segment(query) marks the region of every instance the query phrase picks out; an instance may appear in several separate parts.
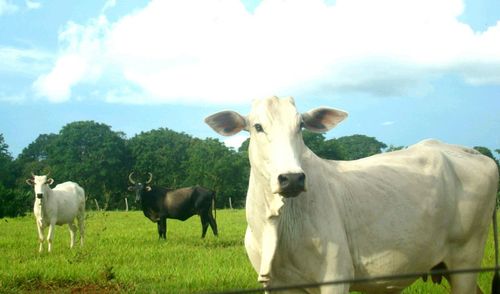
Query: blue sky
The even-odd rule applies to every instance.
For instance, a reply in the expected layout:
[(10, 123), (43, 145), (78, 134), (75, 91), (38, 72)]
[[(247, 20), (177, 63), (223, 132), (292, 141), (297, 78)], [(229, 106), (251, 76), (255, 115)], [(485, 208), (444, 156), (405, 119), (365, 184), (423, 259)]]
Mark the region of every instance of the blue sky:
[(131, 137), (140, 132), (165, 127), (199, 137), (216, 137), (234, 146), (243, 140), (245, 133), (229, 139), (219, 137), (202, 122), (205, 116), (223, 109), (233, 109), (248, 114), (251, 100), (270, 96), (294, 96), (300, 111), (324, 105), (349, 111), (348, 119), (327, 134), (327, 138), (356, 134), (373, 136), (387, 144), (409, 145), (425, 138), (436, 138), (447, 142), (469, 146), (482, 145), (494, 150), (500, 147), (500, 0), (445, 0), (439, 1), (417, 0), (264, 0), (188, 0), (128, 1), (0, 0), (0, 131), (4, 136), (12, 154), (16, 156), (41, 133), (56, 133), (67, 123), (78, 120), (93, 120), (107, 124)]

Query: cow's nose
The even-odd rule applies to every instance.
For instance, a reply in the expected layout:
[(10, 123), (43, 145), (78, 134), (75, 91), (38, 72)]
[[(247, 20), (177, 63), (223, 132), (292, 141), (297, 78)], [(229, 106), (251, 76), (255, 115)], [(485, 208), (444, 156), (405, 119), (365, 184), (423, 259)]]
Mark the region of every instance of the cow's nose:
[(278, 176), (278, 180), (280, 188), (280, 192), (279, 194), (285, 197), (294, 197), (298, 196), (301, 192), (305, 191), (305, 183), (306, 175), (303, 173), (287, 173), (285, 174), (281, 174)]
[(43, 194), (41, 193), (37, 193), (36, 196), (37, 198), (42, 199), (43, 198)]

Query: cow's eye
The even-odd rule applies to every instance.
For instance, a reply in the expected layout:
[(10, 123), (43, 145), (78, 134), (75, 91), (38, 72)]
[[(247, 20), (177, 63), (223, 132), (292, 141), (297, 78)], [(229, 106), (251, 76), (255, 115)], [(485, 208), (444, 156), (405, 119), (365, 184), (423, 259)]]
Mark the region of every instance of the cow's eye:
[(262, 126), (262, 125), (257, 123), (257, 124), (254, 125), (254, 129), (255, 128), (257, 132), (264, 132), (264, 130)]

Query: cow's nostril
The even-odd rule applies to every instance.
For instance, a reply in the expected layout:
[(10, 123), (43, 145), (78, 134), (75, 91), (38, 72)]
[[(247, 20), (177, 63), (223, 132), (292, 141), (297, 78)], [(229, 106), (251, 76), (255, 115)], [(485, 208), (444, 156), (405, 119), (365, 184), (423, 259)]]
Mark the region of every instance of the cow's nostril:
[(305, 179), (306, 177), (304, 173), (288, 173), (284, 174), (280, 174), (278, 177), (278, 180), (280, 188), (280, 194), (285, 197), (294, 197), (301, 193), (301, 192), (305, 191)]
[(306, 177), (304, 173), (300, 173), (298, 176), (298, 180), (297, 178), (299, 184), (303, 187), (304, 187), (305, 183), (305, 179)]
[(278, 181), (281, 187), (282, 187), (287, 184), (289, 180), (287, 175), (285, 174), (280, 174), (278, 177)]

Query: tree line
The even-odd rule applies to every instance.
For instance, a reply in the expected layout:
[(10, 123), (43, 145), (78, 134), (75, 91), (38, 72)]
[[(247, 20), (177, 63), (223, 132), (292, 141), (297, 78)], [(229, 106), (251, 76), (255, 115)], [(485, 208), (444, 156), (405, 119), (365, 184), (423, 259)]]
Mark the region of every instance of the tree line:
[[(217, 191), (217, 208), (229, 207), (229, 198), (233, 207), (244, 207), (250, 166), (247, 152), (249, 142), (248, 138), (238, 150), (226, 147), (221, 141), (212, 138), (200, 139), (182, 132), (176, 132), (167, 128), (160, 128), (138, 134), (128, 139), (123, 132), (114, 131), (108, 125), (92, 121), (78, 121), (67, 124), (56, 134), (41, 134), (14, 159), (10, 154), (4, 138), (0, 133), (0, 217), (22, 215), (31, 210), (34, 199), (32, 189), (24, 182), (33, 173), (38, 175), (50, 173), (56, 184), (65, 181), (73, 181), (79, 183), (85, 190), (87, 198), (87, 208), (93, 209), (97, 208), (96, 203), (104, 210), (125, 209), (125, 198), (134, 199), (127, 189), (129, 185), (128, 176), (133, 170), (135, 180), (146, 181), (150, 171), (153, 175), (153, 185), (177, 188), (196, 185), (200, 185)], [(346, 136), (327, 140), (324, 135), (303, 131), (303, 137), (307, 146), (319, 156), (326, 159), (345, 160), (353, 160), (376, 154), (406, 148), (403, 146), (389, 146), (373, 137), (362, 135)], [(477, 146), (476, 150), (495, 159), (489, 148)], [(132, 200), (128, 204), (133, 208), (137, 208)]]

